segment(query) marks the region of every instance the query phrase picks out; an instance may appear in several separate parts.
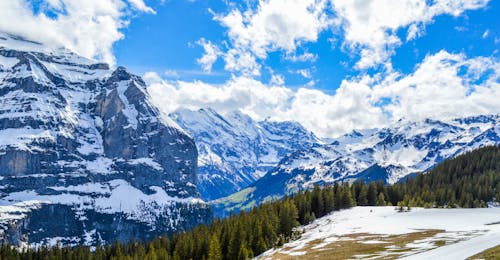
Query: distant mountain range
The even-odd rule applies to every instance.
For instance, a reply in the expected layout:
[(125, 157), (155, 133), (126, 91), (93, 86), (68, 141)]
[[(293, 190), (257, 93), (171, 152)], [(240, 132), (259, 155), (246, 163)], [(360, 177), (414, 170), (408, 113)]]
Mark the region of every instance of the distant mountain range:
[(375, 180), (382, 180), (387, 183), (393, 183), (413, 175), (427, 170), (443, 160), (473, 149), (487, 145), (500, 144), (500, 115), (495, 115), (460, 118), (444, 121), (431, 120), (429, 119), (417, 122), (400, 121), (390, 128), (354, 131), (339, 138), (333, 139), (331, 143), (299, 150), (285, 157), (272, 169), (264, 176), (247, 188), (239, 192), (212, 202), (217, 214), (224, 215), (231, 211), (249, 208), (264, 201), (279, 198), (285, 194), (293, 193), (299, 190), (310, 188), (316, 184), (332, 183), (336, 181), (351, 181), (356, 179)]
[(198, 188), (203, 198), (207, 200), (211, 200), (226, 196), (245, 188), (257, 180), (270, 170), (284, 157), (297, 150), (318, 146), (320, 141), (314, 134), (295, 122), (279, 122), (263, 121), (257, 122), (241, 112), (235, 111), (224, 116), (209, 108), (194, 111), (181, 109), (169, 115), (174, 121), (194, 138), (198, 151)]

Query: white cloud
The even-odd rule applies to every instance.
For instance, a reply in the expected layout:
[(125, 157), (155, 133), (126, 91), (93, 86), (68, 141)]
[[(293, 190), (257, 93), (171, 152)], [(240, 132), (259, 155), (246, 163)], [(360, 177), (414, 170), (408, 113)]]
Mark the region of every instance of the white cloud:
[[(0, 1), (0, 31), (18, 35), (56, 47), (63, 46), (83, 56), (100, 60), (113, 64), (115, 60), (112, 50), (113, 43), (124, 37), (120, 30), (128, 25), (131, 12), (143, 12), (154, 13), (154, 11), (141, 0), (87, 0), (83, 1), (63, 0), (47, 0), (39, 2), (41, 12), (34, 14), (32, 3), (21, 0)], [(57, 15), (55, 17), (46, 15), (45, 10)]]
[(249, 50), (260, 58), (265, 58), (269, 50), (284, 50), (287, 52), (294, 52), (301, 41), (308, 42), (316, 42), (319, 33), (328, 26), (328, 21), (324, 11), (327, 1), (311, 0), (261, 0), (256, 11), (248, 10), (243, 13), (236, 9), (232, 10), (229, 14), (217, 16), (214, 18), (229, 29), (228, 34), (234, 46), (234, 47)]
[(487, 30), (482, 34), (482, 38), (484, 39), (488, 37), (489, 36), (489, 32), (491, 31)]
[(305, 61), (313, 62), (317, 60), (318, 59), (318, 55), (317, 54), (313, 54), (308, 52), (303, 52), (305, 53), (301, 54), (298, 55), (294, 53), (289, 53), (285, 55), (285, 59), (289, 60), (293, 62), (307, 62)]
[(411, 74), (403, 75), (393, 72), (385, 75), (379, 74), (373, 77), (365, 76), (343, 81), (340, 87), (331, 95), (320, 90), (305, 88), (292, 89), (285, 86), (273, 84), (268, 85), (246, 76), (236, 77), (221, 85), (212, 85), (200, 81), (188, 82), (181, 81), (169, 82), (160, 79), (154, 74), (145, 75), (154, 102), (163, 112), (169, 113), (180, 107), (195, 109), (203, 107), (211, 107), (223, 113), (238, 109), (258, 120), (269, 118), (276, 120), (295, 120), (322, 137), (331, 137), (348, 132), (354, 129), (381, 127), (403, 117), (409, 120), (418, 120), (426, 118), (440, 119), (481, 114), (498, 113), (500, 109), (500, 63), (498, 59), (481, 57), (469, 59), (461, 54), (451, 54), (445, 51), (441, 51), (424, 59)]
[(149, 85), (162, 83), (163, 81), (159, 74), (155, 72), (146, 72), (142, 77), (145, 82)]
[(284, 76), (283, 76), (279, 74), (273, 74), (271, 78), (269, 83), (271, 84), (269, 85), (276, 85), (280, 86), (285, 84), (285, 80)]
[[(389, 98), (393, 101), (383, 108), (396, 118), (406, 118), (414, 120), (429, 118), (439, 119), (490, 113), (499, 113), (500, 109), (500, 82), (500, 61), (482, 57), (467, 59), (464, 55), (452, 54), (442, 51), (434, 55), (429, 56), (418, 66), (413, 74), (402, 77), (394, 75), (373, 88), (372, 99)], [(487, 77), (483, 82), (480, 77)]]
[(258, 59), (265, 59), (269, 51), (284, 51), (288, 59), (299, 61), (311, 61), (317, 59), (315, 55), (306, 52), (301, 55), (295, 55), (298, 46), (305, 42), (316, 42), (320, 32), (329, 26), (329, 22), (325, 13), (326, 0), (260, 0), (256, 10), (249, 9), (243, 12), (235, 8), (226, 15), (216, 14), (214, 19), (220, 22), (223, 26), (228, 28), (229, 45), (225, 55), (226, 69), (232, 72), (242, 72), (246, 75), (259, 75), (260, 66), (256, 64)]
[(251, 75), (252, 76), (260, 76), (260, 71), (261, 65), (257, 62), (256, 57), (249, 52), (235, 49), (230, 49), (227, 53), (223, 54), (224, 62), (225, 60), (225, 70), (232, 72), (240, 73), (247, 76)]
[(150, 7), (145, 4), (143, 0), (128, 0), (136, 9), (145, 12), (155, 14), (156, 12)]
[(175, 70), (168, 69), (164, 71), (165, 76), (168, 78), (178, 78), (180, 77), (177, 71)]
[[(394, 54), (396, 48), (403, 43), (398, 34), (405, 29), (407, 42), (425, 34), (425, 26), (433, 22), (434, 17), (441, 15), (459, 16), (466, 11), (485, 7), (490, 0), (437, 0), (433, 1), (421, 0), (270, 0), (259, 0), (255, 8), (249, 8), (245, 10), (236, 9), (234, 4), (232, 10), (226, 14), (215, 14), (214, 19), (227, 29), (227, 35), (229, 39), (225, 46), (224, 60), (227, 64), (225, 68), (232, 72), (240, 72), (244, 75), (260, 75), (258, 63), (262, 60), (266, 59), (269, 52), (280, 51), (285, 52), (284, 59), (295, 62), (315, 61), (319, 56), (305, 51), (301, 54), (297, 54), (303, 43), (317, 41), (320, 33), (328, 29), (332, 30), (335, 35), (341, 36), (342, 44), (342, 49), (360, 57), (355, 67), (362, 70), (383, 64), (391, 71), (390, 57)], [(336, 43), (339, 39), (332, 38)]]
[(332, 0), (331, 3), (339, 19), (344, 32), (344, 45), (350, 50), (354, 52), (360, 52), (360, 59), (357, 64), (357, 68), (364, 69), (369, 68), (382, 63), (387, 63), (395, 48), (401, 44), (401, 40), (397, 35), (398, 30), (408, 28), (406, 40), (409, 41), (423, 34), (425, 29), (425, 25), (433, 22), (433, 18), (439, 15), (446, 14), (456, 16), (461, 15), (464, 11), (481, 8), (487, 5), (488, 0), (439, 0), (433, 1), (415, 0)]
[(310, 87), (314, 87), (317, 82), (316, 80), (311, 80), (305, 84), (307, 85), (305, 86)]
[(412, 40), (421, 36), (425, 33), (425, 26), (424, 28), (423, 24), (411, 24), (408, 29), (406, 40), (407, 42)]
[(203, 38), (199, 40), (198, 39), (197, 43), (204, 48), (204, 53), (202, 57), (197, 60), (197, 63), (201, 65), (202, 69), (206, 72), (211, 72), (212, 67), (215, 62), (217, 61), (218, 57), (222, 54), (218, 47), (211, 42)]
[(309, 69), (300, 69), (295, 72), (305, 78), (310, 79), (311, 77), (311, 73)]
[(203, 107), (211, 107), (222, 113), (230, 112), (236, 109), (239, 109), (256, 118), (263, 119), (262, 117), (284, 109), (282, 106), (286, 104), (288, 99), (293, 95), (292, 90), (282, 86), (268, 86), (256, 80), (246, 77), (237, 77), (230, 80), (222, 85), (212, 85), (199, 81), (189, 82), (179, 81), (175, 82), (159, 81), (155, 78), (154, 73), (148, 73), (149, 85), (148, 89), (155, 104), (165, 113), (169, 113), (181, 107), (195, 109)]

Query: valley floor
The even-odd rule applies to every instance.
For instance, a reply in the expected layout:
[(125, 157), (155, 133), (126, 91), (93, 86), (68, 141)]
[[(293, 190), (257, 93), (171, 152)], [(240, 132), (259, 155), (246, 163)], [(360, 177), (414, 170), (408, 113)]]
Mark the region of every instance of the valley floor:
[(280, 248), (269, 250), (257, 258), (264, 259), (342, 259), (351, 258), (374, 259), (382, 257), (387, 258), (422, 259), (463, 259), (500, 244), (500, 208), (458, 209), (433, 209), (413, 208), (408, 212), (397, 212), (394, 207), (354, 207), (354, 208), (333, 213), (317, 220), (310, 224), (301, 228), (304, 232), (299, 239), (288, 243)]

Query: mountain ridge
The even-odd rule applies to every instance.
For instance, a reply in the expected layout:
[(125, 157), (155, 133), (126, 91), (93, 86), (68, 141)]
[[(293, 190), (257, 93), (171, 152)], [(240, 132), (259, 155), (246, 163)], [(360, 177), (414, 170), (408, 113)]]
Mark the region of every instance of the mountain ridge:
[(209, 221), (211, 217), (210, 207), (202, 201), (196, 188), (197, 176), (197, 151), (193, 139), (167, 117), (163, 116), (152, 104), (144, 82), (140, 77), (129, 73), (123, 66), (112, 70), (106, 65), (83, 58), (65, 49), (51, 49), (39, 44), (6, 34), (0, 34), (0, 178), (0, 240), (18, 245), (43, 243), (54, 244), (57, 240), (66, 245), (83, 244), (94, 245), (102, 242), (125, 241), (133, 237), (143, 239), (185, 228)]
[(210, 200), (225, 196), (246, 187), (258, 179), (275, 165), (281, 158), (298, 149), (319, 145), (320, 141), (314, 134), (295, 122), (288, 122), (256, 121), (247, 115), (238, 111), (231, 112), (223, 116), (211, 108), (202, 108), (197, 110), (180, 109), (170, 114), (171, 118), (194, 138), (198, 149), (199, 181), (198, 186), (203, 198)]
[(392, 127), (380, 129), (356, 130), (333, 140), (328, 144), (308, 149), (299, 150), (282, 159), (279, 163), (264, 176), (246, 189), (226, 197), (211, 202), (217, 214), (224, 215), (231, 211), (237, 211), (241, 209), (247, 209), (262, 202), (278, 198), (286, 194), (294, 193), (300, 190), (310, 188), (316, 184), (332, 183), (336, 181), (351, 181), (361, 178), (368, 180), (382, 180), (387, 183), (394, 183), (408, 176), (427, 171), (439, 162), (470, 150), (489, 145), (500, 145), (500, 115), (482, 115), (441, 121), (428, 119), (414, 122), (399, 121)]

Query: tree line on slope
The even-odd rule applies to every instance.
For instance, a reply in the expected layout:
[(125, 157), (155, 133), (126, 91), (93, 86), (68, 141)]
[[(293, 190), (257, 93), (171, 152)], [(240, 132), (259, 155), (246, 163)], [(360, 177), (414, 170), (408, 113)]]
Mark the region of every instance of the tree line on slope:
[(354, 206), (384, 206), (389, 205), (435, 207), (484, 207), (490, 202), (500, 199), (500, 148), (493, 146), (476, 150), (447, 161), (437, 166), (427, 174), (419, 175), (402, 183), (391, 185), (385, 185), (381, 182), (371, 182), (367, 184), (362, 181), (330, 185), (316, 186), (311, 190), (302, 191), (277, 201), (264, 203), (248, 212), (241, 212), (224, 219), (214, 219), (211, 224), (198, 226), (192, 230), (156, 238), (151, 241), (145, 242), (132, 240), (123, 244), (117, 242), (103, 246), (99, 245), (93, 250), (87, 246), (67, 247), (41, 247), (20, 252), (9, 245), (1, 245), (0, 250), (0, 259), (204, 259), (208, 260), (223, 259), (246, 259), (256, 256), (273, 247), (278, 246), (299, 236), (301, 232), (295, 227), (307, 224), (318, 218), (337, 210), (348, 208)]

